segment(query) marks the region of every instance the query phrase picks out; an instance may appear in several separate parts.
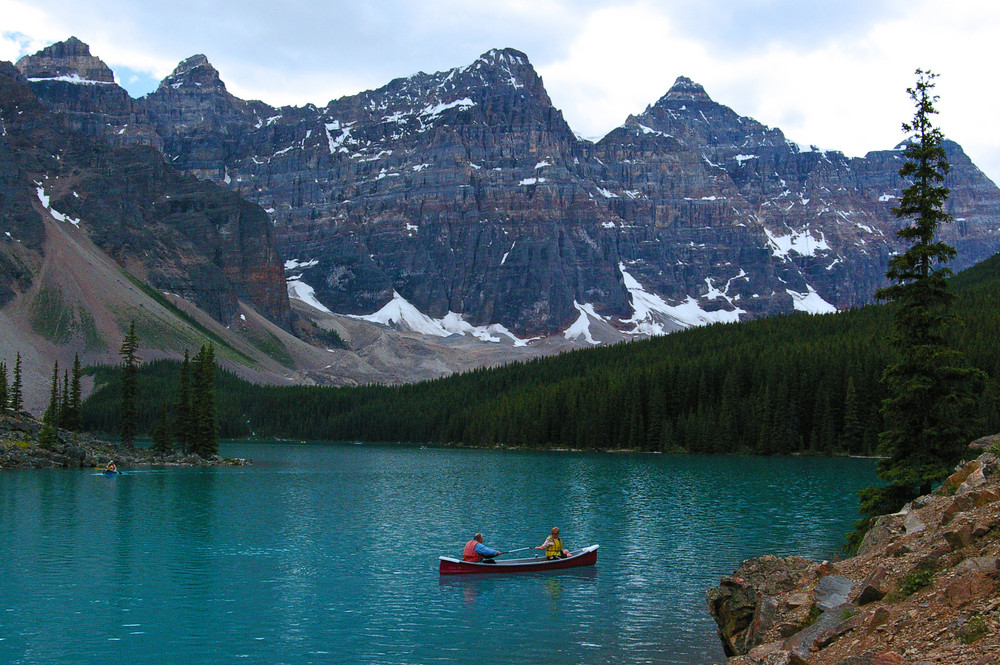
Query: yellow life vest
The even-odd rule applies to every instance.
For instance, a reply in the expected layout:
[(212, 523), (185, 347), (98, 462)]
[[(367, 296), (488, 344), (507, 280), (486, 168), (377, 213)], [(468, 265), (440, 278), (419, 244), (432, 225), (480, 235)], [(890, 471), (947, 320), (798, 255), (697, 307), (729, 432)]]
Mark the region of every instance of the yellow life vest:
[(558, 537), (553, 537), (553, 544), (546, 548), (545, 553), (546, 557), (561, 557), (563, 550), (563, 544), (562, 540)]

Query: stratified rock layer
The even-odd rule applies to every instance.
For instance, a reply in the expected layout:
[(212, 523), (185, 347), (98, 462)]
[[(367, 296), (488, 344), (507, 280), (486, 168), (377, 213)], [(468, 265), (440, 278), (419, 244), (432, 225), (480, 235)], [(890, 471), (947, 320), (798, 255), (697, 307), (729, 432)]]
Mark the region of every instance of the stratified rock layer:
[(281, 260), (273, 242), (272, 224), (264, 211), (221, 187), (176, 170), (164, 163), (161, 154), (149, 146), (129, 145), (113, 148), (76, 130), (75, 123), (64, 114), (52, 114), (49, 105), (40, 101), (19, 71), (7, 63), (0, 63), (0, 219), (6, 233), (0, 241), (0, 305), (31, 287), (45, 247), (42, 215), (79, 227), (96, 244), (141, 281), (146, 281), (156, 290), (181, 295), (224, 324), (236, 314), (240, 299), (246, 301), (287, 330), (292, 325)]
[(73, 128), (88, 135), (103, 137), (114, 145), (141, 144), (162, 148), (162, 143), (141, 106), (116, 82), (112, 70), (102, 61), (91, 54), (88, 46), (76, 38), (72, 37), (64, 42), (54, 44), (33, 55), (22, 57), (15, 65), (29, 81), (36, 94), (53, 108), (59, 110), (69, 121)]
[[(138, 102), (143, 130), (155, 133), (170, 164), (225, 184), (270, 212), (281, 253), (295, 262), (297, 283), (311, 287), (320, 303), (334, 312), (369, 315), (399, 297), (435, 319), (454, 311), (475, 325), (499, 323), (520, 334), (552, 334), (566, 329), (587, 308), (624, 332), (661, 333), (692, 325), (796, 311), (821, 312), (864, 304), (883, 283), (888, 256), (902, 249), (894, 234), (901, 224), (890, 211), (905, 185), (897, 175), (903, 159), (898, 149), (855, 158), (791, 144), (781, 133), (713, 101), (700, 85), (682, 76), (659, 101), (594, 144), (574, 135), (523, 52), (492, 50), (468, 66), (395, 80), (380, 88), (315, 106), (275, 108), (234, 98), (204, 55), (189, 57), (152, 93)], [(976, 262), (1000, 250), (1000, 191), (972, 164), (956, 144), (948, 143), (951, 224), (941, 234), (959, 250), (956, 270)], [(71, 108), (39, 83), (31, 84), (56, 107)]]

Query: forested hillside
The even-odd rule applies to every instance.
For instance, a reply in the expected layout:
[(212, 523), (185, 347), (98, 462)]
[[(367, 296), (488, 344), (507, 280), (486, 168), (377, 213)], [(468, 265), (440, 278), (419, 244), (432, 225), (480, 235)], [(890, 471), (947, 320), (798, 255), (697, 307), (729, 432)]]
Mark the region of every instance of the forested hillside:
[[(797, 452), (874, 454), (882, 424), (879, 409), (882, 397), (880, 379), (891, 353), (888, 343), (891, 313), (885, 305), (821, 316), (789, 315), (745, 323), (716, 325), (643, 341), (575, 352), (521, 364), (481, 370), (424, 383), (392, 387), (331, 388), (255, 386), (220, 373), (217, 388), (221, 435), (239, 437), (425, 442), (594, 449), (621, 448), (672, 451), (774, 454)], [(990, 376), (976, 414), (984, 434), (1000, 429), (1000, 254), (954, 277), (951, 284), (958, 297), (955, 310), (964, 324), (954, 329), (955, 341), (970, 363)], [(163, 399), (171, 397), (179, 365), (160, 361), (146, 366), (142, 378), (140, 418), (148, 430)], [(118, 385), (114, 370), (101, 369), (97, 378), (104, 383), (85, 404), (85, 422), (90, 429), (116, 431)]]

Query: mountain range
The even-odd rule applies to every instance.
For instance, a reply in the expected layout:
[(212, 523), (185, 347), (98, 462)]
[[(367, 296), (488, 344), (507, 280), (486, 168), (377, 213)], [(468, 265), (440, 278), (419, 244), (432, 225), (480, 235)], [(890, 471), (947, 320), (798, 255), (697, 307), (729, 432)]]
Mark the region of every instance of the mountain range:
[[(664, 96), (595, 143), (576, 136), (554, 105), (526, 55), (513, 49), (491, 50), (469, 65), (433, 74), (420, 73), (322, 106), (275, 107), (234, 97), (206, 57), (187, 57), (150, 95), (134, 100), (114, 81), (114, 73), (81, 42), (71, 37), (0, 71), (2, 118), (0, 195), (7, 245), (0, 244), (0, 306), (37, 291), (49, 225), (77, 232), (135, 279), (208, 315), (211, 325), (230, 330), (248, 306), (276, 332), (288, 370), (322, 382), (351, 380), (351, 371), (304, 361), (286, 349), (304, 340), (319, 348), (332, 330), (349, 339), (346, 354), (379, 354), (359, 338), (404, 340), (420, 352), (399, 351), (399, 367), (423, 356), (422, 371), (354, 374), (354, 380), (402, 380), (585, 345), (795, 311), (826, 312), (867, 304), (883, 281), (888, 257), (901, 250), (891, 209), (901, 192), (902, 145), (856, 157), (793, 144), (781, 133), (712, 100), (701, 85), (681, 76)], [(958, 270), (1000, 250), (1000, 191), (953, 142), (945, 142), (950, 164), (948, 210), (955, 218), (941, 236), (959, 250)], [(258, 340), (257, 348), (273, 359), (282, 353)], [(454, 348), (462, 348), (462, 361), (442, 361)]]

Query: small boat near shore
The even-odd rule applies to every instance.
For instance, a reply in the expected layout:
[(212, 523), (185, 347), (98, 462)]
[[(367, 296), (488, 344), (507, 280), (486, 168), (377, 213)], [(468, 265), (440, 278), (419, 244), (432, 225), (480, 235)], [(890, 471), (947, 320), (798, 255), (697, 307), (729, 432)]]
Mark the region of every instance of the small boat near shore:
[(567, 558), (553, 559), (528, 558), (504, 560), (498, 560), (494, 563), (471, 562), (444, 556), (440, 556), (439, 571), (440, 575), (514, 573), (550, 570), (557, 570), (595, 565), (597, 560), (597, 551), (600, 545), (592, 545), (581, 550), (571, 551)]

